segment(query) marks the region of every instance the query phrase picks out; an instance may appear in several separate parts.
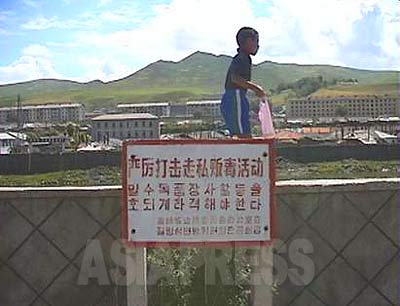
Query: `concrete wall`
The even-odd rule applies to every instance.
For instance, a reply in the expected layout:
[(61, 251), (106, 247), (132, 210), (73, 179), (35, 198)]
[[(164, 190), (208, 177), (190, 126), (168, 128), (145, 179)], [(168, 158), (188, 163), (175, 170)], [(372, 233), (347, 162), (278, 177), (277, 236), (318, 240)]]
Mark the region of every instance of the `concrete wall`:
[[(275, 267), (281, 272), (275, 275), (274, 305), (399, 305), (399, 266), (400, 252), (399, 223), (400, 179), (383, 179), (379, 180), (294, 181), (277, 182), (278, 230), (279, 239), (273, 247), (275, 254)], [(126, 305), (126, 287), (115, 285), (106, 281), (100, 286), (97, 281), (90, 281), (88, 285), (77, 285), (82, 262), (86, 259), (85, 252), (88, 241), (96, 238), (105, 255), (95, 260), (105, 262), (105, 280), (112, 279), (112, 270), (116, 265), (110, 255), (110, 249), (120, 232), (120, 187), (88, 187), (84, 188), (0, 188), (0, 305), (111, 305)], [(287, 248), (299, 239), (306, 240), (312, 248), (302, 250), (307, 256), (294, 257)], [(305, 280), (301, 266), (307, 262), (315, 266), (311, 278)]]
[(23, 174), (44, 173), (58, 171), (77, 169), (88, 169), (100, 166), (120, 166), (120, 152), (80, 152), (78, 153), (48, 154), (18, 154), (1, 156), (0, 161), (0, 175), (11, 174)]
[(110, 284), (100, 285), (96, 282), (91, 282), (87, 285), (78, 285), (77, 283), (86, 244), (89, 239), (98, 239), (104, 252), (104, 260), (108, 269), (113, 267), (110, 257), (110, 246), (120, 235), (119, 199), (120, 195), (119, 188), (97, 188), (63, 189), (0, 189), (0, 305), (53, 305), (57, 306), (70, 305), (125, 305), (125, 287)]
[[(400, 261), (400, 222), (400, 179), (391, 180), (317, 181), (278, 183), (278, 213), (279, 237), (287, 245), (299, 238), (309, 240), (314, 248), (312, 254), (308, 254), (315, 265), (315, 274), (310, 283), (303, 286), (296, 285), (288, 278), (279, 286), (279, 294), (275, 296), (274, 305), (384, 305), (400, 305), (399, 265)], [(287, 253), (282, 253), (278, 250), (280, 257), (287, 258)], [(280, 266), (276, 260), (274, 265)], [(297, 272), (301, 275), (301, 270)], [(301, 283), (301, 279), (296, 280)]]
[(277, 148), (278, 156), (297, 162), (309, 163), (310, 162), (336, 161), (345, 159), (370, 160), (400, 160), (400, 144), (397, 145), (345, 145), (339, 146), (335, 145), (327, 146), (314, 145), (292, 146), (278, 146)]
[[(120, 166), (120, 152), (82, 152), (78, 153), (50, 154), (12, 155), (0, 156), (0, 175), (13, 174), (43, 173), (57, 171), (76, 169), (87, 169), (99, 166)], [(278, 156), (297, 162), (302, 162), (306, 163), (311, 162), (334, 161), (352, 158), (360, 160), (400, 160), (400, 144), (398, 145), (385, 145), (357, 146), (353, 145), (343, 146), (277, 146), (277, 152)]]

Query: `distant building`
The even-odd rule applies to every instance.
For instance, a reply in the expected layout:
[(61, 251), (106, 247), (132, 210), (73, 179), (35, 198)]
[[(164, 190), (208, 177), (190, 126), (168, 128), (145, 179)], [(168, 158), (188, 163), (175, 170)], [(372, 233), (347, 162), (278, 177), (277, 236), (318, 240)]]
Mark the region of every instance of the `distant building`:
[(210, 101), (192, 101), (186, 102), (186, 113), (187, 117), (201, 118), (205, 118), (222, 119), (221, 114), (220, 107), (221, 101), (219, 100), (214, 100)]
[(209, 101), (191, 101), (184, 103), (174, 103), (170, 102), (127, 104), (118, 104), (117, 109), (118, 113), (148, 113), (157, 116), (161, 118), (197, 118), (202, 119), (206, 118), (221, 119), (220, 104), (220, 100), (213, 100)]
[(13, 148), (15, 148), (16, 144), (16, 137), (12, 136), (7, 133), (0, 133), (0, 155), (9, 154), (10, 154)]
[(170, 102), (127, 104), (118, 104), (117, 109), (118, 113), (148, 113), (163, 118), (193, 118), (202, 119), (211, 118), (216, 120), (222, 118), (220, 110), (220, 100), (209, 100), (205, 101), (191, 101), (184, 103), (174, 103)]
[(28, 105), (20, 107), (0, 107), (0, 124), (5, 123), (18, 122), (18, 120), (23, 124), (28, 123), (67, 122), (80, 122), (84, 120), (85, 114), (85, 110), (83, 104), (73, 103), (67, 103), (63, 104), (55, 104), (33, 105)]
[(22, 133), (14, 132), (3, 132), (5, 133), (0, 133), (0, 155), (9, 154), (15, 149), (19, 149), (25, 145), (27, 144), (27, 135)]
[(130, 113), (126, 114), (111, 114), (103, 115), (93, 118), (92, 119), (92, 135), (93, 139), (99, 142), (106, 142), (111, 138), (123, 140), (124, 139), (159, 139), (160, 135), (160, 127), (159, 118), (154, 115), (146, 113)]
[(276, 139), (279, 143), (295, 143), (299, 141), (300, 139), (304, 137), (305, 136), (301, 133), (289, 130), (283, 130), (285, 129), (281, 130), (276, 130), (275, 140)]
[(311, 97), (299, 99), (289, 99), (287, 107), (287, 119), (318, 119), (321, 121), (328, 121), (337, 118), (344, 117), (353, 119), (366, 118), (391, 117), (400, 115), (400, 98), (396, 97), (382, 96), (343, 96), (339, 97)]
[(377, 141), (377, 143), (388, 144), (394, 144), (398, 143), (397, 135), (390, 134), (379, 131), (374, 131), (375, 137)]
[[(56, 135), (54, 136), (44, 136), (39, 138), (39, 142), (52, 148), (51, 149), (51, 150), (59, 152), (64, 152), (66, 147), (70, 145), (70, 137), (62, 135)], [(32, 144), (35, 145), (34, 141)]]
[(187, 118), (187, 109), (186, 104), (171, 103), (170, 106), (170, 117), (175, 118)]
[(147, 113), (160, 117), (169, 117), (170, 115), (170, 104), (166, 102), (161, 102), (159, 103), (150, 103), (128, 104), (119, 104), (117, 107), (118, 111), (124, 113)]

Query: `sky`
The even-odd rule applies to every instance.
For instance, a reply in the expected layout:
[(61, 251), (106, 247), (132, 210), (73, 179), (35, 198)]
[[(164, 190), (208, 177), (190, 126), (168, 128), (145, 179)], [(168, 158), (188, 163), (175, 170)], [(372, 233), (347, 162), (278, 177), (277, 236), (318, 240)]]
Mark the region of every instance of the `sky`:
[(241, 26), (251, 26), (257, 29), (260, 35), (260, 50), (253, 60), (256, 64), (267, 60), (282, 63), (315, 64), (326, 64), (377, 70), (400, 70), (400, 1), (394, 0), (180, 0), (0, 0), (0, 84), (7, 84), (43, 78), (67, 79), (83, 82), (99, 79), (105, 82), (122, 78), (158, 60), (178, 61), (196, 51), (234, 56), (236, 52), (235, 34)]

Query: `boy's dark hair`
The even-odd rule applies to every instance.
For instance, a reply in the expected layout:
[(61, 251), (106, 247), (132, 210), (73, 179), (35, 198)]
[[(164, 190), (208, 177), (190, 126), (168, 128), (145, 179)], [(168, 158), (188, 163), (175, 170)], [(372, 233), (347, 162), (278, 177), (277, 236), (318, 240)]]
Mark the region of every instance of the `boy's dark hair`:
[(254, 29), (250, 27), (242, 27), (237, 33), (236, 38), (237, 44), (240, 46), (245, 42), (247, 38), (258, 38), (258, 32)]

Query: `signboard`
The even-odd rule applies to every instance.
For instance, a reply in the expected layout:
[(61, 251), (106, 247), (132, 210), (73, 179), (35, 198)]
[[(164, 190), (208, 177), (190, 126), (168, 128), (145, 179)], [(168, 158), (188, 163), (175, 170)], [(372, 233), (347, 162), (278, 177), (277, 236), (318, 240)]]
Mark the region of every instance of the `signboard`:
[(205, 245), (230, 245), (233, 241), (237, 245), (268, 244), (274, 236), (274, 203), (273, 192), (275, 181), (273, 160), (272, 139), (249, 139), (247, 140), (204, 140), (127, 141), (123, 145), (123, 161), (122, 237), (129, 246), (158, 246), (162, 247), (180, 245), (196, 246)]

